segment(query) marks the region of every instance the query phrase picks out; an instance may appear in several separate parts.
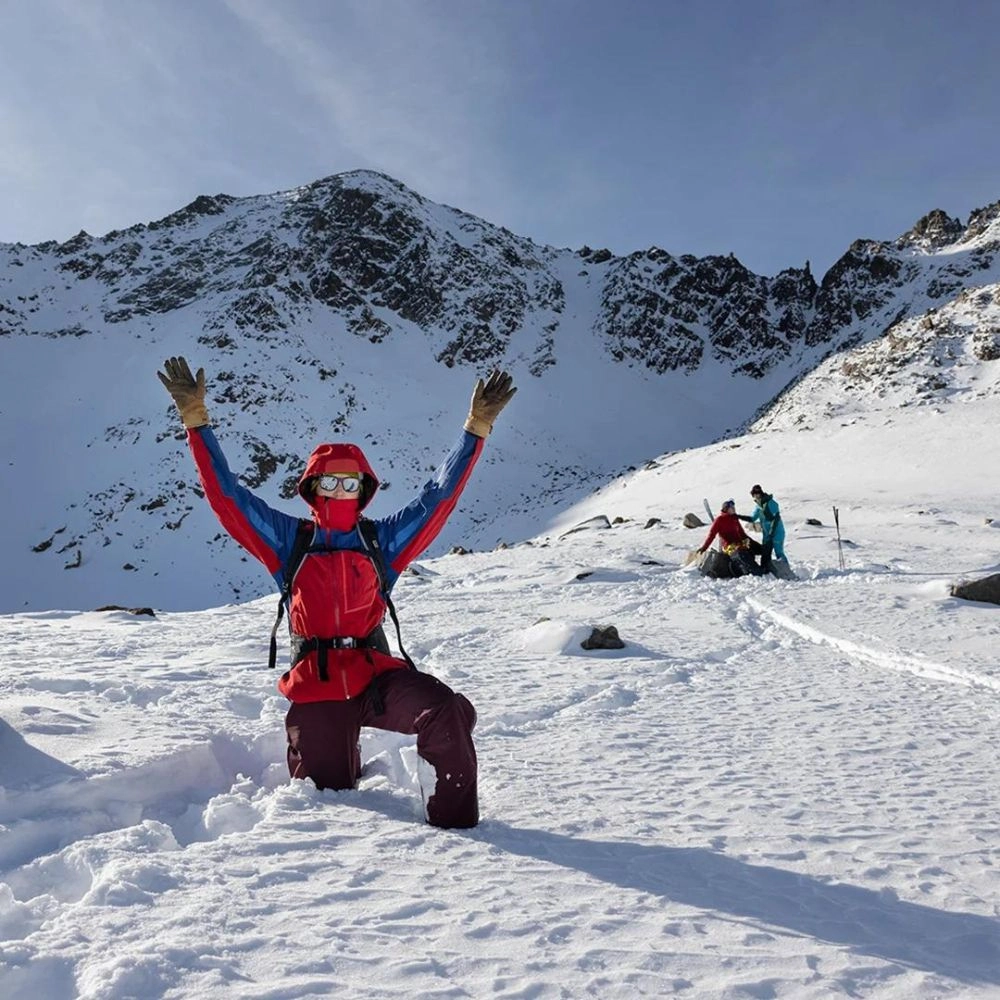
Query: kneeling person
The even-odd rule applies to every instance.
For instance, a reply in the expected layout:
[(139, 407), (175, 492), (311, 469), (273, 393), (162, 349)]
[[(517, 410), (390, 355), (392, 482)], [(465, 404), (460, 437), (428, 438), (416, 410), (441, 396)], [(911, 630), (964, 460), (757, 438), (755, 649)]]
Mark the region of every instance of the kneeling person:
[(228, 533), (265, 566), (281, 590), (292, 639), (292, 664), (277, 686), (292, 703), (286, 716), (287, 762), (292, 778), (311, 778), (318, 788), (353, 789), (361, 773), (359, 738), (362, 725), (416, 736), (417, 755), (433, 767), (437, 780), (424, 801), (428, 822), (441, 827), (472, 827), (478, 823), (477, 760), (472, 734), (477, 714), (467, 698), (405, 660), (391, 655), (381, 627), (392, 587), (402, 571), (430, 545), (450, 515), (482, 451), (493, 422), (515, 392), (509, 374), (496, 372), (477, 382), (464, 431), (434, 477), (406, 507), (387, 517), (370, 521), (361, 516), (380, 484), (361, 448), (348, 443), (322, 444), (314, 450), (300, 479), (299, 492), (312, 512), (307, 521), (272, 508), (236, 481), (209, 424), (204, 370), (193, 376), (183, 356), (169, 359), (159, 377), (179, 408), (207, 500)]

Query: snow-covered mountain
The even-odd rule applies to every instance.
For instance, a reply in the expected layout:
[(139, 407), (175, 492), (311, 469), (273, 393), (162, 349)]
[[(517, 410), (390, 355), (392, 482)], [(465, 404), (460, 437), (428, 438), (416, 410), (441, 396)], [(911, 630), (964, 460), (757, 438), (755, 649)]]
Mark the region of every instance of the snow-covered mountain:
[[(888, 326), (858, 327), (842, 346), (765, 408), (751, 426), (754, 430), (815, 427), (825, 419), (852, 419), (869, 412), (997, 397), (1000, 384), (1000, 302), (1000, 205), (974, 213), (966, 226), (936, 210), (893, 245), (871, 244), (866, 247), (873, 268), (895, 275), (898, 285), (888, 309), (898, 309)], [(829, 273), (834, 274), (860, 245), (856, 245)]]
[[(999, 462), (997, 205), (961, 225), (935, 212), (894, 244), (856, 243), (818, 287), (803, 270), (781, 312), (792, 332), (777, 331), (775, 280), (750, 276), (714, 293), (695, 279), (739, 264), (541, 249), (370, 175), (350, 175), (271, 199), (213, 200), (213, 211), (65, 247), (3, 248), (0, 422), (6, 467), (0, 514), (7, 564), (0, 596), (14, 610), (0, 625), (0, 996), (5, 1000), (441, 996), (748, 997), (993, 1000), (1000, 990), (1000, 867), (996, 863), (1000, 608), (953, 597), (952, 584), (1000, 571), (994, 470)], [(421, 777), (412, 737), (364, 729), (359, 789), (332, 793), (286, 777), (282, 699), (265, 664), (273, 598), (177, 611), (267, 590), (263, 572), (223, 539), (196, 486), (176, 416), (153, 373), (165, 355), (183, 351), (210, 371), (212, 413), (234, 464), (276, 504), (319, 435), (347, 435), (364, 444), (389, 483), (379, 506), (397, 505), (458, 432), (474, 375), (495, 362), (512, 367), (522, 388), (493, 435), (449, 538), (480, 546), (533, 535), (503, 550), (419, 559), (396, 589), (407, 647), (420, 665), (476, 704), (482, 823), (472, 831), (439, 831), (423, 823)], [(745, 511), (752, 481), (778, 494), (798, 581), (705, 579), (685, 559), (707, 530), (685, 528), (680, 514), (734, 494)], [(345, 225), (342, 238), (368, 253), (328, 267), (362, 304), (329, 305), (311, 291), (303, 223), (285, 222), (321, 191), (370, 202), (371, 217), (395, 211), (434, 244), (426, 266), (439, 277), (385, 304), (408, 271), (374, 223)], [(285, 241), (286, 266), (261, 271), (240, 242)], [(583, 649), (592, 627), (618, 627), (624, 649)], [(128, 238), (140, 249), (110, 284), (100, 274)], [(110, 603), (158, 605), (156, 615), (67, 610)], [(725, 325), (762, 334), (742, 351), (721, 342)], [(464, 325), (491, 289), (493, 310), (478, 333)], [(239, 302), (272, 303), (252, 322)], [(322, 270), (337, 251), (333, 236), (314, 265)], [(658, 284), (656, 266), (684, 273)]]
[(619, 258), (603, 250), (545, 248), (460, 211), (432, 203), (383, 175), (354, 171), (281, 194), (251, 198), (203, 197), (163, 220), (94, 238), (83, 233), (64, 244), (0, 245), (0, 432), (7, 473), (0, 503), (0, 530), (9, 568), (0, 587), (0, 610), (127, 604), (189, 609), (267, 592), (267, 577), (221, 532), (202, 499), (173, 406), (153, 375), (164, 357), (181, 353), (208, 371), (211, 418), (234, 467), (268, 502), (297, 511), (294, 484), (306, 456), (320, 439), (345, 438), (361, 443), (385, 482), (374, 515), (400, 507), (443, 455), (461, 425), (475, 376), (498, 364), (511, 369), (520, 387), (436, 552), (456, 543), (482, 547), (536, 533), (561, 509), (622, 471), (666, 452), (705, 444), (754, 419), (810, 422), (826, 415), (810, 404), (809, 379), (818, 377), (874, 398), (898, 381), (900, 401), (912, 401), (911, 374), (945, 355), (917, 399), (949, 400), (956, 385), (994, 392), (1000, 236), (1000, 202), (974, 213), (965, 225), (934, 211), (893, 244), (858, 240), (817, 285), (807, 265), (769, 278), (752, 274), (733, 257), (676, 257), (658, 247)]

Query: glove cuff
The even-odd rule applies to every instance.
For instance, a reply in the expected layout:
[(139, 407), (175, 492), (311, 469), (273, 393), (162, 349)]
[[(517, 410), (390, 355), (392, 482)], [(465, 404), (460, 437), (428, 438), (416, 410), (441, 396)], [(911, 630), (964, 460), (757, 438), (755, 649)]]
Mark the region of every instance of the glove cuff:
[(470, 413), (464, 425), (465, 430), (481, 438), (487, 438), (492, 429), (492, 424), (471, 412)]
[(210, 422), (206, 405), (202, 400), (198, 399), (187, 403), (179, 408), (182, 421), (185, 427), (190, 429), (208, 425)]

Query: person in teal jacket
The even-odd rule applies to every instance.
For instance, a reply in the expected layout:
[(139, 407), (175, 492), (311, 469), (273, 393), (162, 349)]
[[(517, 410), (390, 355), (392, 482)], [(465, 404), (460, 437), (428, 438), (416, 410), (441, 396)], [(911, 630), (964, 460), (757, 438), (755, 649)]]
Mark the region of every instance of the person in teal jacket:
[(779, 506), (771, 494), (766, 493), (758, 483), (751, 487), (750, 494), (756, 505), (754, 512), (748, 516), (740, 516), (740, 520), (759, 523), (762, 529), (762, 538), (761, 567), (764, 571), (773, 572), (772, 563), (772, 554), (782, 560), (786, 559), (784, 551), (785, 528), (781, 518)]

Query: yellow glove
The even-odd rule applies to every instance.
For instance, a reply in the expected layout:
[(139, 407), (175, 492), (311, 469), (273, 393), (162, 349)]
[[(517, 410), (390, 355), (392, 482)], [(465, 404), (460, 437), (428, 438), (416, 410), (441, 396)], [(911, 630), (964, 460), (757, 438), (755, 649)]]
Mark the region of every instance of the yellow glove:
[(469, 414), (464, 426), (468, 432), (485, 439), (491, 431), (495, 419), (517, 391), (512, 382), (512, 377), (509, 373), (494, 370), (484, 383), (481, 378), (477, 381), (471, 401)]
[(199, 368), (196, 377), (192, 375), (189, 365), (183, 355), (166, 360), (163, 372), (157, 372), (158, 377), (173, 399), (179, 411), (185, 428), (193, 428), (208, 425), (209, 419), (205, 402), (206, 388), (204, 368)]

